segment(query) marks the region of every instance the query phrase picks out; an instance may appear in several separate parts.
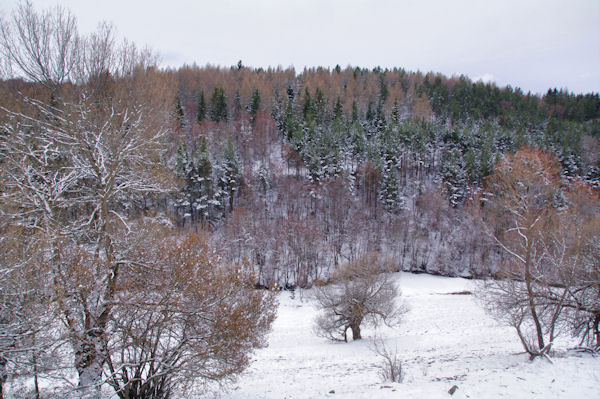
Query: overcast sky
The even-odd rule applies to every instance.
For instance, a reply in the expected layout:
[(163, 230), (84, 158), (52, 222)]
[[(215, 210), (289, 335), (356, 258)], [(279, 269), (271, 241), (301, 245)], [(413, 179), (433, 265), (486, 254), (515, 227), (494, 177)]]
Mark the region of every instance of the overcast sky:
[[(321, 66), (402, 67), (410, 71), (441, 72), (447, 75), (464, 74), (474, 79), (492, 80), (502, 86), (509, 85), (542, 94), (550, 87), (566, 88), (574, 92), (600, 92), (600, 0), (380, 0), (188, 0), (101, 0), (33, 0), (40, 9), (59, 3), (68, 8), (77, 16), (82, 33), (92, 32), (101, 20), (111, 21), (121, 35), (141, 45), (148, 45), (162, 55), (164, 67), (187, 64), (231, 66), (242, 60), (245, 65), (256, 67), (279, 66), (294, 66), (298, 72), (306, 66)], [(0, 12), (6, 16), (16, 4), (17, 0), (0, 0)]]

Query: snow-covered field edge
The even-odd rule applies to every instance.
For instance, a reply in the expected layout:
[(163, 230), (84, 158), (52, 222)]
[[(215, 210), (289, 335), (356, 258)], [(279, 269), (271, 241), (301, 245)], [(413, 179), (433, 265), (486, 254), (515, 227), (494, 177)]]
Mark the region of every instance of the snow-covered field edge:
[[(552, 361), (543, 358), (530, 361), (523, 350), (513, 329), (499, 324), (486, 315), (473, 296), (465, 293), (474, 291), (477, 282), (472, 280), (408, 273), (397, 273), (402, 299), (410, 308), (399, 327), (364, 328), (362, 340), (348, 343), (330, 342), (313, 334), (314, 317), (317, 313), (312, 300), (310, 290), (280, 293), (278, 315), (269, 338), (269, 346), (257, 352), (253, 364), (228, 391), (215, 391), (210, 394), (216, 398), (324, 398), (328, 397), (351, 398), (443, 398), (450, 397), (449, 390), (457, 386), (452, 398), (598, 398), (600, 382), (600, 358), (567, 350), (574, 343), (566, 337), (556, 344)], [(373, 351), (374, 339), (382, 339), (388, 349), (397, 350), (403, 364), (403, 382), (397, 383), (383, 382), (379, 374), (382, 359)]]

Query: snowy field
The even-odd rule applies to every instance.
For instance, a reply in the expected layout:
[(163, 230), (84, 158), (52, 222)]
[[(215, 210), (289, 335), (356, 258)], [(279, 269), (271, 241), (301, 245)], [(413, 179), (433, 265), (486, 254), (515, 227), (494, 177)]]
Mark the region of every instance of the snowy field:
[[(552, 398), (600, 398), (600, 357), (566, 351), (566, 344), (557, 347), (557, 353), (551, 362), (545, 359), (528, 360), (513, 329), (499, 325), (485, 314), (471, 295), (449, 294), (474, 289), (474, 282), (466, 279), (399, 273), (399, 285), (409, 309), (402, 324), (396, 328), (363, 329), (363, 340), (349, 343), (331, 342), (316, 336), (312, 330), (316, 311), (310, 299), (310, 290), (294, 293), (282, 292), (279, 297), (280, 302), (278, 315), (269, 338), (269, 346), (257, 352), (253, 364), (230, 389), (214, 396), (223, 399), (271, 398)], [(397, 347), (403, 362), (404, 381), (400, 383), (383, 382), (378, 373), (381, 358), (372, 351), (374, 334), (383, 339), (388, 349)], [(452, 397), (447, 391), (454, 385), (459, 386)]]

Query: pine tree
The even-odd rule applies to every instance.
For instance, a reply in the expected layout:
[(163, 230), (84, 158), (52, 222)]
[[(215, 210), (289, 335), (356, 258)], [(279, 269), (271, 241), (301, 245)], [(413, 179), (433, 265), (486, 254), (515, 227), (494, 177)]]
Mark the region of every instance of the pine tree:
[(180, 97), (178, 96), (176, 97), (175, 106), (175, 112), (176, 128), (177, 130), (181, 130), (183, 128), (184, 124), (184, 113)]
[(215, 122), (226, 121), (228, 116), (227, 105), (225, 94), (223, 89), (219, 87), (215, 87), (210, 101), (210, 119)]
[(197, 108), (197, 115), (196, 119), (199, 124), (205, 119), (207, 110), (205, 98), (204, 93), (205, 92), (201, 91), (198, 99)]
[(333, 111), (333, 118), (335, 119), (342, 118), (343, 116), (343, 105), (342, 105), (340, 97), (337, 97), (337, 98)]
[(252, 96), (251, 101), (248, 107), (248, 111), (250, 115), (250, 121), (253, 127), (255, 124), (257, 115), (260, 109), (261, 98), (258, 89), (254, 89)]

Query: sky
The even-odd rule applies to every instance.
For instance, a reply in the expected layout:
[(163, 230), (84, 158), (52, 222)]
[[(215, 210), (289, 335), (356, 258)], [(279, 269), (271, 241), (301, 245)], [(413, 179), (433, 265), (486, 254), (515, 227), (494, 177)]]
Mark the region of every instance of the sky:
[[(474, 80), (493, 81), (500, 86), (510, 85), (535, 93), (544, 93), (550, 88), (566, 89), (575, 93), (600, 92), (600, 0), (342, 0), (143, 0), (32, 0), (36, 7), (42, 9), (59, 4), (69, 9), (77, 17), (81, 33), (93, 32), (101, 21), (112, 22), (120, 35), (142, 46), (147, 45), (161, 55), (163, 66), (176, 67), (186, 64), (231, 66), (242, 60), (244, 65), (255, 67), (294, 67), (298, 73), (305, 67), (357, 66), (362, 67), (403, 68), (408, 71), (439, 72), (449, 76), (465, 74)], [(0, 15), (8, 16), (18, 0), (0, 0)]]

